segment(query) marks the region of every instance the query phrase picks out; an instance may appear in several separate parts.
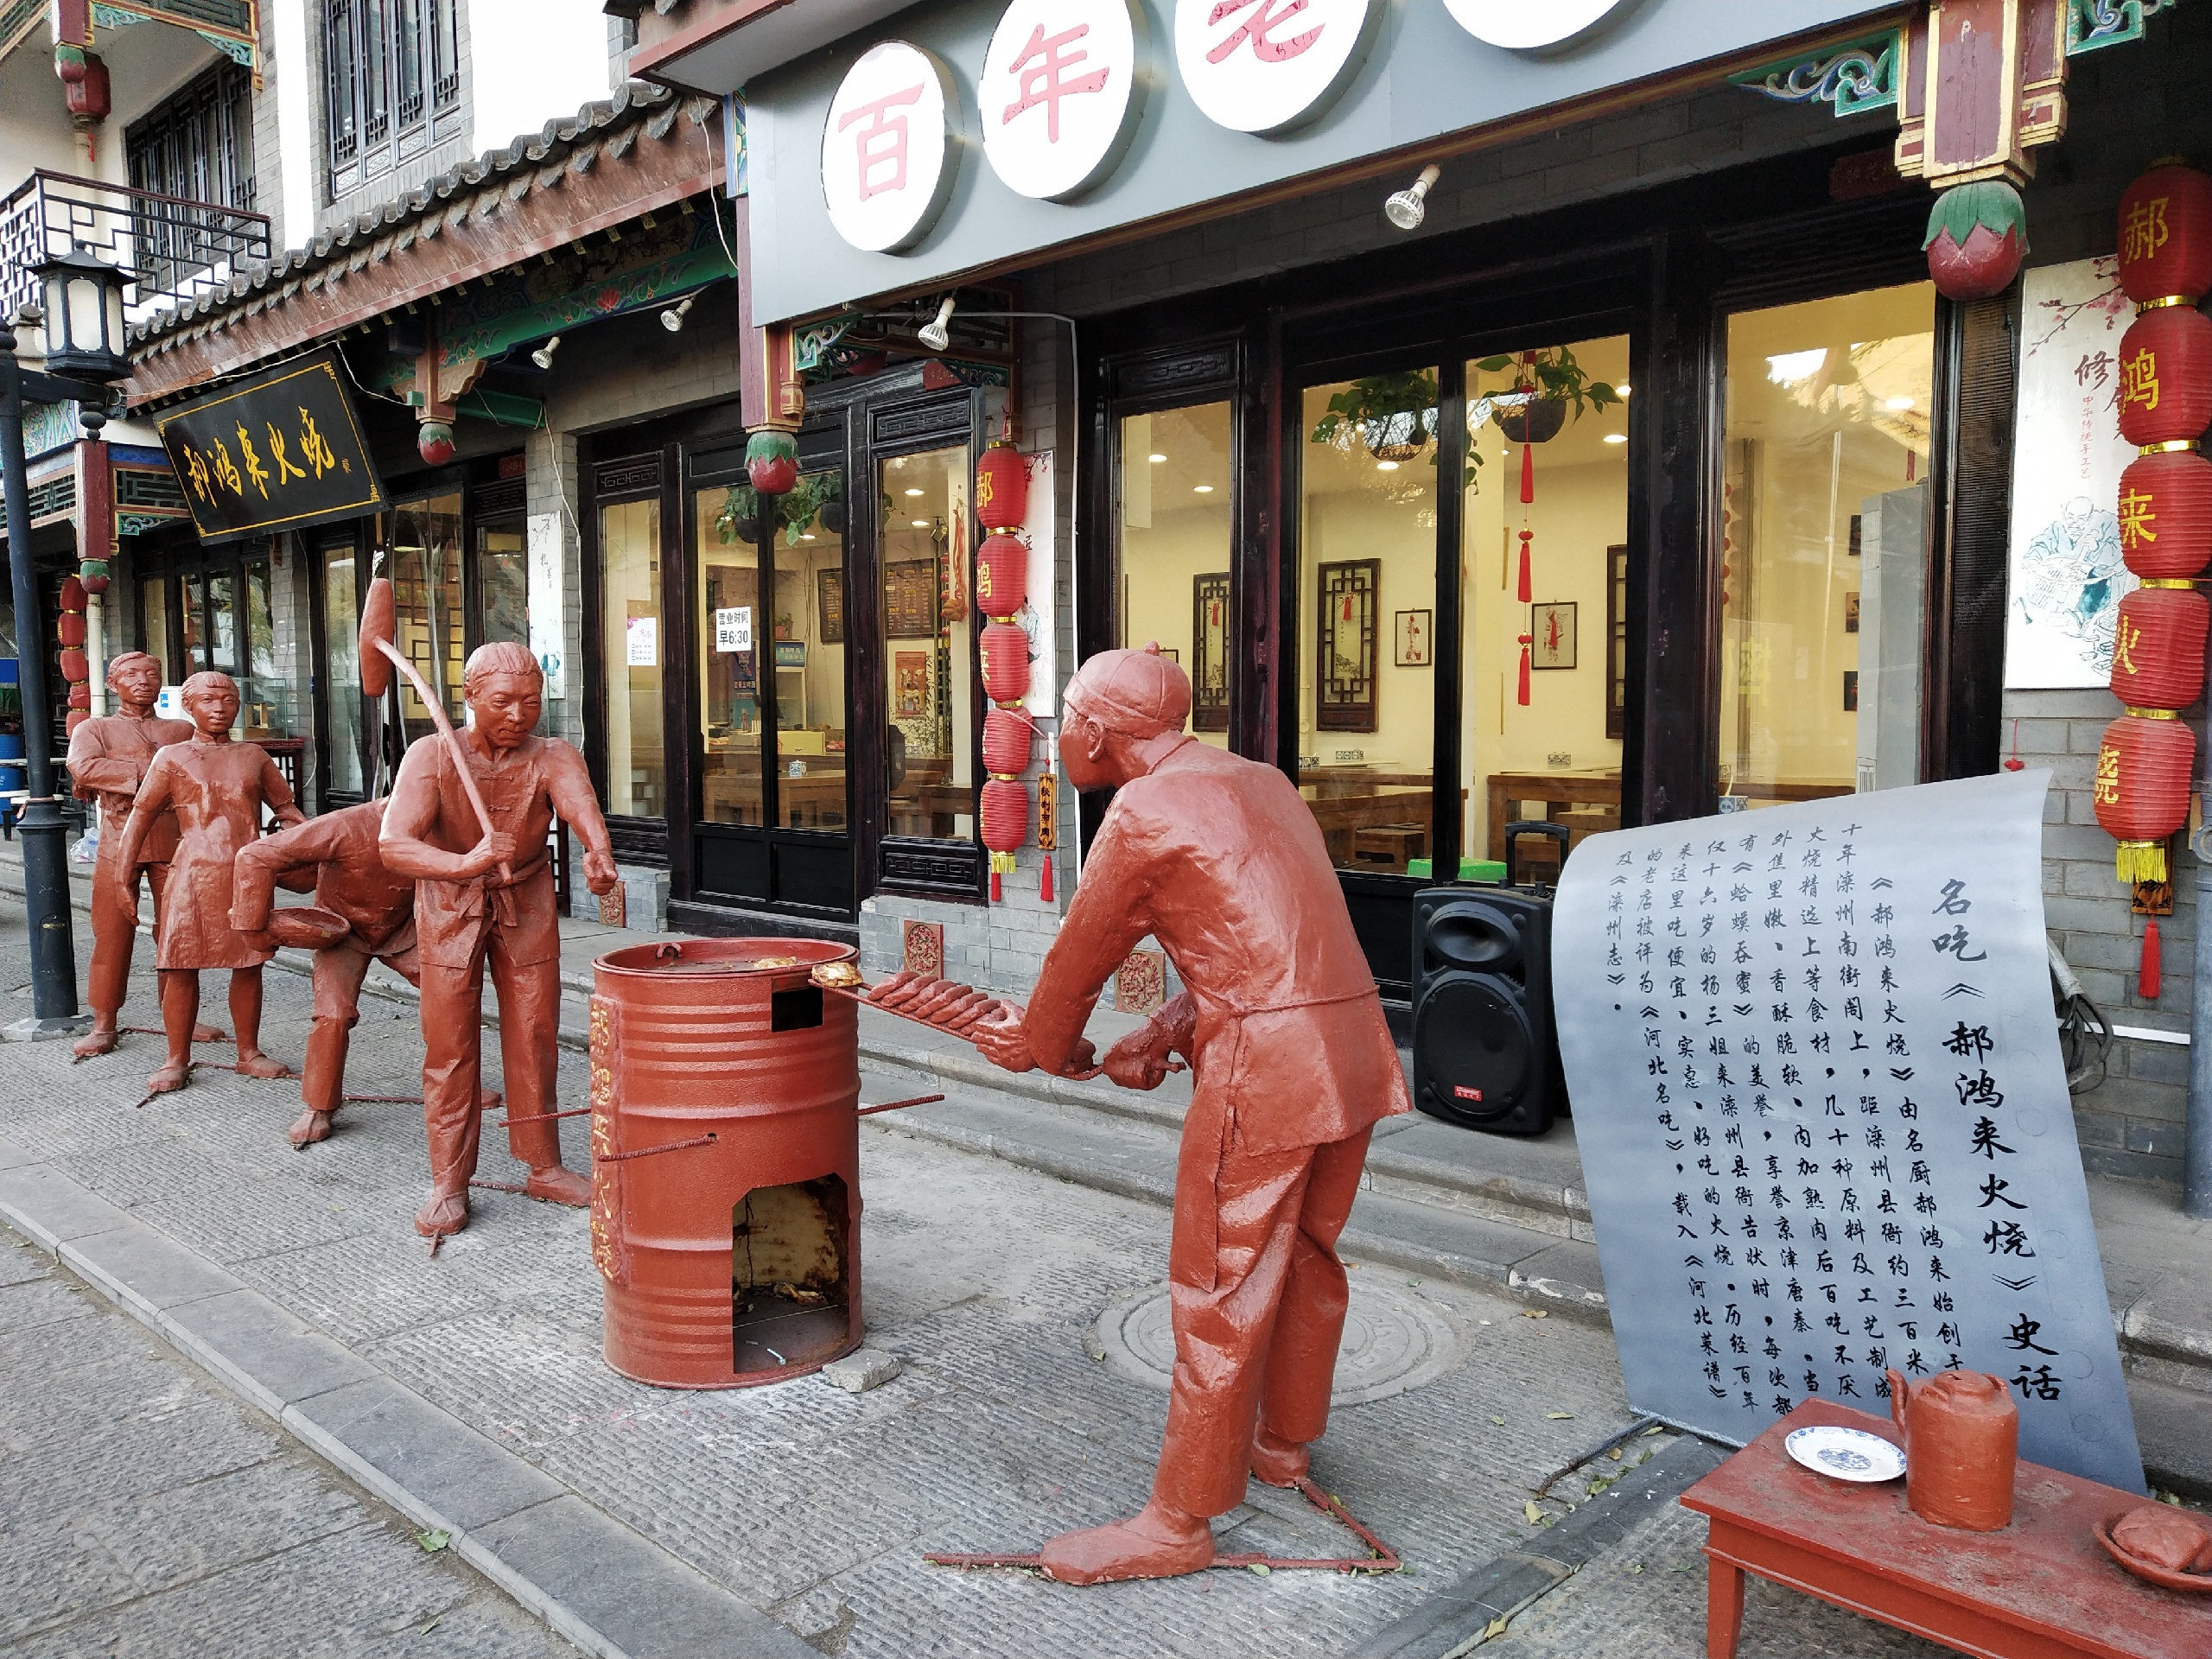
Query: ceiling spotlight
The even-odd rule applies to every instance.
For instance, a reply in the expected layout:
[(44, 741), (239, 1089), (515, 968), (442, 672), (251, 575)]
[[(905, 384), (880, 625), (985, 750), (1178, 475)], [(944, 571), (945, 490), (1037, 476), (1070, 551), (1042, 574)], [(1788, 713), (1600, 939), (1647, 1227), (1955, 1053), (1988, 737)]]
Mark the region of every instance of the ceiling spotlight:
[(1376, 462), (1376, 470), (1386, 472), (1394, 472), (1399, 469), (1401, 463), (1395, 461), (1385, 460)]
[(1603, 438), (1604, 442), (1610, 445), (1624, 444), (1629, 441), (1624, 434), (1605, 434)]
[(1440, 176), (1440, 168), (1434, 163), (1424, 168), (1411, 187), (1390, 195), (1385, 203), (1384, 212), (1390, 223), (1402, 231), (1410, 232), (1420, 227), (1425, 218), (1425, 197)]
[(671, 334), (682, 332), (688, 313), (698, 296), (695, 293), (685, 297), (677, 305), (662, 310), (659, 316), (662, 326)]
[(1194, 486), (1194, 493), (1211, 493), (1214, 492), (1214, 486), (1211, 485), (1203, 485)]
[(556, 334), (547, 340), (543, 345), (531, 353), (531, 359), (540, 371), (550, 371), (555, 354), (562, 342), (562, 335)]
[(904, 493), (910, 498), (918, 498), (925, 495), (925, 491), (918, 487), (908, 487)]
[(924, 518), (915, 518), (910, 521), (912, 527), (926, 529), (930, 527), (930, 520)]
[(956, 296), (949, 293), (941, 300), (935, 320), (919, 329), (917, 336), (921, 343), (933, 351), (944, 351), (950, 345), (949, 322), (956, 308)]
[(1630, 396), (1632, 389), (1630, 385), (1625, 381), (1618, 385), (1614, 389), (1620, 397), (1624, 399)]
[(1909, 396), (1891, 397), (1885, 400), (1885, 408), (1894, 411), (1903, 411), (1911, 410), (1915, 404), (1915, 399)]
[(1154, 453), (1148, 455), (1148, 461), (1153, 464), (1159, 464), (1165, 463), (1169, 458), (1164, 454)]

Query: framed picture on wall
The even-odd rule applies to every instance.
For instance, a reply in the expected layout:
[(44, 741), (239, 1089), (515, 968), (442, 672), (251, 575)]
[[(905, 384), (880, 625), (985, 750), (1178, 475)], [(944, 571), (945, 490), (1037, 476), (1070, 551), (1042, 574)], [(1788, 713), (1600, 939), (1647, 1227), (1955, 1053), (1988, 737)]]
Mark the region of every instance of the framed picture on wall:
[(844, 575), (841, 569), (823, 569), (817, 574), (818, 637), (823, 644), (842, 644), (845, 637), (844, 610)]
[(930, 653), (920, 652), (902, 652), (895, 653), (893, 675), (894, 692), (894, 718), (901, 721), (922, 719), (930, 713)]
[(1848, 634), (1860, 632), (1860, 593), (1856, 590), (1849, 590), (1844, 595), (1844, 629)]
[(1608, 690), (1606, 709), (1606, 736), (1612, 740), (1624, 737), (1628, 661), (1627, 636), (1627, 548), (1618, 543), (1608, 548), (1607, 615)]
[(1318, 671), (1316, 728), (1326, 731), (1375, 732), (1377, 728), (1377, 615), (1380, 560), (1368, 559), (1319, 563), (1316, 568), (1318, 629), (1316, 661)]
[(884, 566), (884, 597), (885, 637), (891, 639), (934, 638), (938, 632), (938, 563), (933, 558), (886, 563)]
[(1577, 665), (1577, 606), (1576, 602), (1539, 602), (1531, 607), (1531, 668), (1541, 670), (1573, 670)]
[(1859, 674), (1857, 671), (1845, 671), (1842, 675), (1843, 683), (1843, 710), (1847, 713), (1857, 713), (1859, 707)]
[(1180, 652), (1179, 648), (1162, 647), (1159, 654), (1165, 660), (1180, 664)]
[(1426, 667), (1433, 664), (1433, 613), (1429, 609), (1398, 611), (1395, 614), (1394, 648), (1394, 665), (1401, 667)]
[(1192, 729), (1202, 732), (1225, 732), (1229, 728), (1228, 649), (1230, 625), (1230, 579), (1228, 572), (1198, 574), (1193, 576), (1192, 657), (1190, 676), (1192, 686)]

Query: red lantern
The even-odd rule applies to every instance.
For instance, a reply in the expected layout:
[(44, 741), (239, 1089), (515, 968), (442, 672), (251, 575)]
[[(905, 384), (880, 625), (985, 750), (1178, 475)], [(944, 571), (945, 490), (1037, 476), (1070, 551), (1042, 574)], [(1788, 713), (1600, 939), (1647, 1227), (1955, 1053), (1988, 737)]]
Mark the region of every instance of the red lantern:
[(1028, 639), (1020, 628), (1007, 622), (993, 621), (986, 626), (980, 642), (985, 692), (992, 701), (1002, 703), (1016, 702), (1027, 694), (1030, 683)]
[(2139, 305), (2167, 296), (2181, 296), (2192, 304), (2212, 286), (2212, 176), (2176, 162), (2157, 165), (2136, 179), (2124, 192), (2119, 206), (2119, 277), (2126, 295)]
[(1019, 612), (1026, 601), (1029, 551), (1026, 544), (1010, 534), (999, 532), (987, 537), (976, 556), (976, 601), (978, 609), (988, 617), (1009, 617)]
[(2145, 454), (2129, 464), (2121, 474), (2118, 501), (2118, 519), (2123, 553), (2128, 568), (2145, 580), (2187, 578), (2198, 575), (2212, 559), (2212, 461), (2188, 449)]
[(1027, 514), (1028, 480), (1026, 461), (1008, 440), (1001, 439), (988, 447), (977, 467), (975, 492), (975, 510), (978, 521), (989, 531), (1008, 530), (1020, 525)]
[(1019, 782), (995, 778), (986, 780), (982, 791), (982, 819), (984, 846), (994, 854), (1009, 855), (1020, 848), (1027, 839), (1029, 820), (1028, 794)]
[(2119, 429), (2126, 442), (2141, 447), (2196, 439), (2212, 423), (2212, 321), (2186, 304), (2173, 304), (2145, 310), (2128, 328), (2120, 347)]
[(65, 579), (60, 589), (60, 608), (64, 611), (83, 611), (86, 600), (86, 590), (79, 576), (73, 574)]
[(87, 641), (87, 623), (83, 613), (65, 610), (60, 616), (57, 626), (57, 639), (62, 646), (83, 646)]
[(65, 727), (67, 734), (73, 736), (79, 728), (91, 718), (88, 708), (85, 709), (73, 709), (66, 715)]
[(79, 646), (67, 646), (60, 652), (60, 667), (62, 678), (73, 683), (89, 682), (89, 664), (86, 652)]
[(2185, 823), (2196, 745), (2193, 732), (2177, 717), (2155, 718), (2129, 714), (2110, 723), (2104, 734), (2097, 760), (2094, 805), (2099, 824), (2118, 842), (2115, 872), (2123, 883), (2168, 880), (2165, 841)]
[(89, 684), (81, 680), (69, 686), (66, 706), (72, 709), (89, 710), (91, 704), (91, 695)]
[(986, 713), (982, 748), (986, 772), (1003, 777), (1014, 777), (1026, 770), (1030, 761), (1034, 735), (1034, 725), (1028, 714), (1019, 709), (993, 709)]
[(2212, 631), (2212, 604), (2186, 584), (2166, 585), (2164, 582), (2144, 585), (2123, 597), (2117, 619), (2110, 682), (2112, 693), (2127, 706), (2176, 711), (2197, 700), (2205, 681), (2207, 632)]

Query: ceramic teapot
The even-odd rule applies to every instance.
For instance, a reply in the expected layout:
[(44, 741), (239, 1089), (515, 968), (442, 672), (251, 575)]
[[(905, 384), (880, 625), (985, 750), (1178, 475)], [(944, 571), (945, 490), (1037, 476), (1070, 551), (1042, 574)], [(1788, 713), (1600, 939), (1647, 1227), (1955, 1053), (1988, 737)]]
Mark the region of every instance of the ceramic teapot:
[(1997, 1531), (2010, 1524), (2013, 1506), (2019, 1413), (2006, 1385), (1996, 1376), (1961, 1370), (1948, 1370), (1914, 1385), (1894, 1370), (1887, 1371), (1892, 1416), (1905, 1446), (1908, 1503), (1915, 1513), (1933, 1524), (1974, 1531)]

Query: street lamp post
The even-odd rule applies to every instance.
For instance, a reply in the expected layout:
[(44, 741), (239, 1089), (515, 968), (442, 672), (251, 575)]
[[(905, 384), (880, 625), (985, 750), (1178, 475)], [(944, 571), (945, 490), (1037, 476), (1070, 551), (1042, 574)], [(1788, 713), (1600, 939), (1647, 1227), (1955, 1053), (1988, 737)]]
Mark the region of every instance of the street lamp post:
[(54, 793), (44, 628), (30, 550), (30, 518), (23, 431), (25, 396), (47, 403), (76, 402), (86, 432), (95, 435), (105, 423), (109, 385), (125, 376), (123, 292), (130, 275), (79, 250), (35, 268), (41, 281), (49, 373), (26, 372), (16, 359), (13, 320), (0, 316), (0, 499), (5, 506), (26, 753), (28, 797), (20, 821), (32, 968), (34, 1014), (0, 1031), (8, 1040), (35, 1040), (73, 1034), (80, 1029), (66, 856), (66, 826)]

